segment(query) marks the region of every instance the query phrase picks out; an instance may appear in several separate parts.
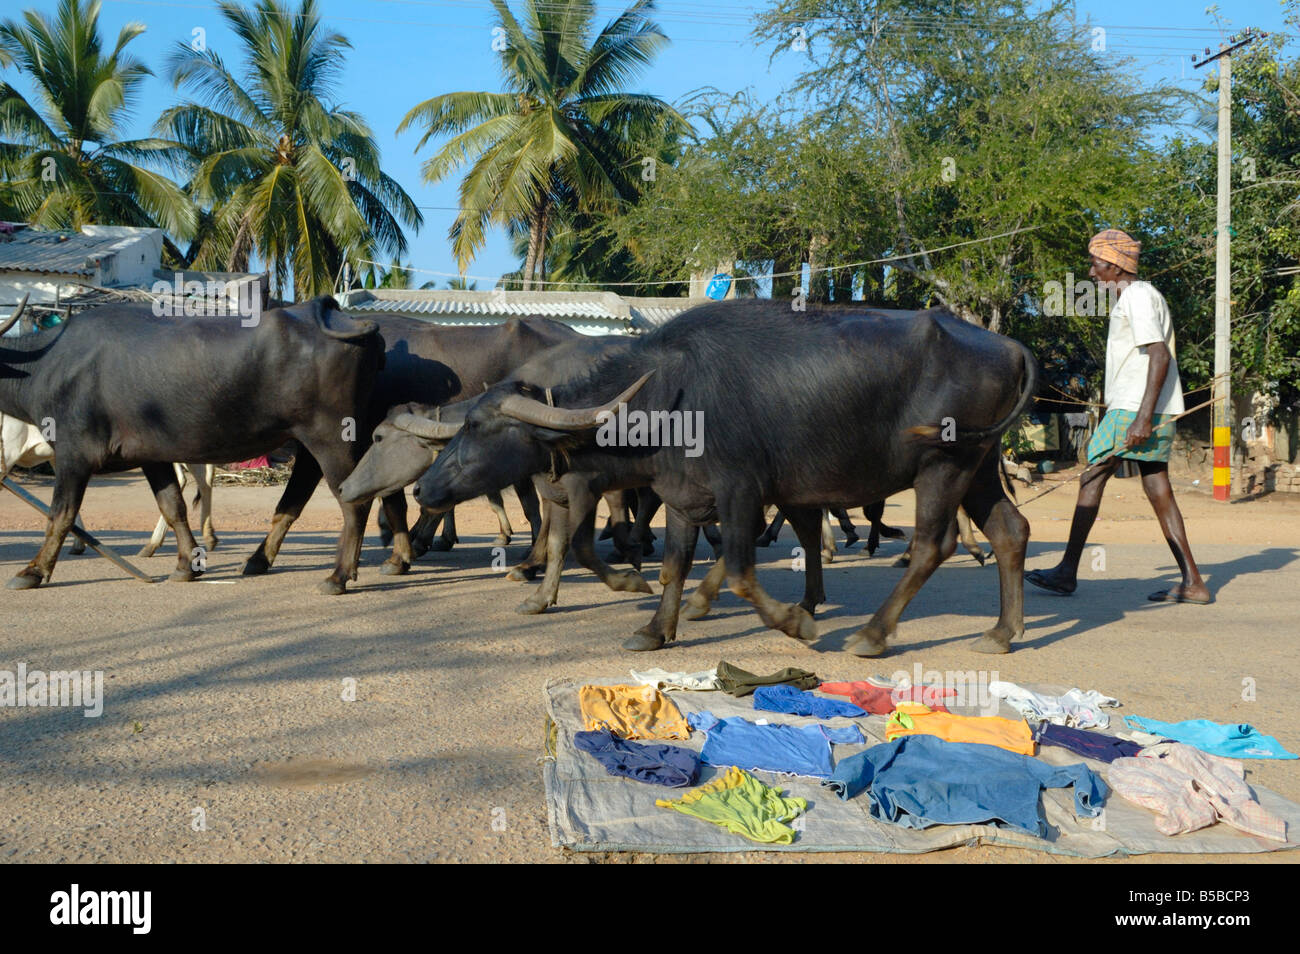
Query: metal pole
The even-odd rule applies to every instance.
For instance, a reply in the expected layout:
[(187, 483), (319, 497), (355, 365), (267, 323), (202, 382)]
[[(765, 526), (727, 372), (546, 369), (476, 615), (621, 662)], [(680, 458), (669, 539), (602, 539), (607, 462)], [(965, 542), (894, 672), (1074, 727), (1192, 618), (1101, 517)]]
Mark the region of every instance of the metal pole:
[(1231, 55), (1223, 55), (1219, 60), (1218, 145), (1216, 253), (1215, 364), (1213, 420), (1213, 493), (1216, 500), (1225, 501), (1229, 499), (1231, 475), (1230, 340), (1230, 235), (1231, 215), (1230, 203), (1231, 185)]

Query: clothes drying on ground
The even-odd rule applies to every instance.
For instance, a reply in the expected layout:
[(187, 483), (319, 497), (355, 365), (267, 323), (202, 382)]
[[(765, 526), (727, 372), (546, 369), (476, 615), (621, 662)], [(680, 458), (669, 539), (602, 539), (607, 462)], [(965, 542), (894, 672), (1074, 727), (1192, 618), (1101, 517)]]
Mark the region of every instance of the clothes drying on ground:
[(789, 685), (758, 686), (753, 693), (754, 709), (821, 718), (847, 717), (854, 718), (866, 716), (868, 712), (856, 705), (819, 697)]
[(1114, 708), (1120, 706), (1117, 699), (1105, 696), (1095, 690), (1083, 691), (1075, 687), (1061, 696), (1043, 695), (1006, 681), (993, 681), (988, 686), (989, 693), (1004, 700), (1022, 716), (1031, 721), (1043, 721), (1076, 728), (1105, 728), (1109, 726), (1109, 715), (1101, 711), (1103, 707)]
[(1030, 756), (1034, 755), (1034, 744), (1031, 731), (1024, 721), (995, 717), (973, 717), (935, 711), (920, 703), (900, 702), (886, 724), (886, 737), (890, 742), (902, 736), (917, 735), (931, 735), (950, 742), (980, 743), (999, 747), (1012, 752)]
[(669, 672), (659, 668), (642, 671), (631, 671), (631, 676), (637, 684), (652, 686), (663, 691), (676, 690), (705, 691), (720, 689), (716, 669), (691, 673), (685, 672)]
[(1048, 722), (1041, 722), (1034, 733), (1034, 740), (1040, 744), (1062, 747), (1077, 754), (1109, 763), (1117, 758), (1136, 756), (1144, 747), (1135, 742), (1093, 731), (1058, 725)]
[(1100, 814), (1108, 791), (1102, 780), (1082, 763), (1059, 767), (991, 745), (944, 741), (929, 735), (905, 736), (841, 760), (825, 785), (845, 800), (864, 792), (872, 818), (919, 830), (938, 824), (975, 824), (997, 822), (1043, 837), (1048, 829), (1040, 807), (1040, 789), (1073, 786), (1076, 816), (1090, 818)]
[(1119, 731), (1118, 736), (1123, 739), (1136, 743), (1140, 747), (1144, 747), (1156, 744), (1162, 742), (1173, 741), (1163, 735), (1144, 732), (1137, 730)]
[(652, 686), (617, 685), (609, 686), (586, 685), (580, 688), (579, 695), (583, 727), (587, 731), (606, 729), (626, 739), (671, 740), (689, 739), (690, 729), (674, 703)]
[(831, 744), (863, 744), (866, 740), (857, 724), (834, 728), (818, 724), (802, 726), (756, 723), (737, 717), (719, 719), (708, 711), (688, 714), (689, 725), (708, 734), (700, 755), (703, 762), (717, 766), (738, 766), (743, 768), (823, 778), (832, 772)]
[(694, 751), (682, 747), (664, 744), (644, 744), (621, 739), (606, 729), (575, 733), (574, 742), (576, 747), (591, 754), (604, 766), (609, 775), (625, 777), (646, 783), (671, 787), (684, 787), (696, 783), (701, 762)]
[(738, 767), (730, 766), (722, 776), (687, 793), (678, 800), (656, 800), (656, 806), (669, 809), (710, 822), (756, 842), (787, 845), (793, 842), (795, 833), (785, 822), (792, 821), (807, 809), (807, 800), (797, 797), (784, 797), (778, 790), (766, 785)]
[(1167, 835), (1193, 831), (1212, 825), (1218, 820), (1246, 833), (1277, 841), (1286, 841), (1285, 821), (1264, 809), (1244, 780), (1244, 768), (1239, 761), (1211, 755), (1183, 743), (1173, 742), (1147, 747), (1136, 757), (1116, 759), (1111, 765), (1108, 776), (1112, 788), (1125, 799), (1156, 813), (1156, 829)]
[(721, 690), (734, 696), (741, 697), (751, 694), (757, 686), (764, 685), (788, 684), (800, 689), (815, 689), (821, 682), (815, 674), (798, 668), (789, 667), (771, 675), (762, 676), (751, 673), (723, 661), (718, 664), (716, 670)]
[(942, 702), (956, 696), (956, 689), (930, 686), (885, 687), (870, 681), (854, 681), (852, 682), (822, 683), (820, 689), (826, 693), (848, 697), (851, 702), (872, 714), (887, 715), (893, 712), (899, 702), (908, 701), (921, 703), (934, 711), (949, 712)]
[(1169, 739), (1191, 745), (1207, 753), (1229, 758), (1260, 758), (1293, 759), (1299, 757), (1288, 751), (1273, 737), (1263, 735), (1250, 724), (1220, 724), (1204, 719), (1167, 723), (1138, 716), (1129, 716), (1124, 719), (1128, 727), (1162, 735)]

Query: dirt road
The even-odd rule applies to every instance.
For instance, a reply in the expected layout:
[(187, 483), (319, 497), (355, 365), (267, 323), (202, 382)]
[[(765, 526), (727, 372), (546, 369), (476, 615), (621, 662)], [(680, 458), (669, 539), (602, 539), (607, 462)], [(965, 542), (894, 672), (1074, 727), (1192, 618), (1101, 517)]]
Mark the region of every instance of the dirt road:
[[(142, 585), (93, 555), (62, 558), (51, 584), (31, 592), (0, 591), (0, 668), (104, 670), (104, 715), (52, 708), (0, 709), (0, 861), (502, 861), (629, 860), (566, 855), (550, 846), (537, 761), (542, 741), (542, 687), (548, 678), (621, 677), (633, 663), (699, 670), (725, 659), (757, 672), (795, 664), (839, 680), (904, 670), (996, 670), (1002, 679), (1100, 689), (1123, 700), (1124, 711), (1169, 720), (1200, 717), (1253, 723), (1295, 751), (1300, 745), (1296, 620), (1300, 614), (1300, 501), (1275, 497), (1224, 506), (1185, 484), (1178, 488), (1195, 553), (1218, 602), (1208, 607), (1149, 604), (1144, 595), (1177, 579), (1137, 480), (1111, 482), (1077, 595), (1067, 599), (1029, 589), (1026, 636), (1008, 657), (978, 656), (966, 647), (996, 614), (996, 571), (962, 555), (941, 568), (905, 614), (891, 655), (869, 662), (839, 651), (897, 580), (895, 542), (871, 560), (857, 546), (827, 568), (830, 603), (817, 616), (823, 639), (814, 649), (764, 629), (748, 607), (726, 594), (708, 619), (683, 625), (677, 644), (648, 658), (623, 652), (618, 644), (650, 615), (654, 598), (609, 593), (581, 568), (567, 570), (558, 606), (542, 618), (514, 614), (529, 586), (502, 581), (489, 547), (496, 523), (485, 506), (461, 512), (461, 547), (423, 560), (404, 578), (380, 577), (381, 552), (372, 524), (359, 581), (344, 598), (315, 593), (331, 562), (340, 518), (323, 489), (293, 530), (272, 575), (245, 579), (237, 571), (265, 529), (280, 488), (217, 488), (215, 514), (220, 542), (200, 583)], [(143, 479), (129, 475), (94, 482), (82, 513), (90, 529), (129, 557), (145, 539), (158, 514)], [(43, 521), (12, 495), (0, 492), (0, 578), (8, 580), (36, 551)], [(1074, 493), (1072, 485), (1026, 506), (1033, 528), (1029, 566), (1051, 566), (1065, 536)], [(803, 579), (790, 568), (789, 528), (775, 547), (760, 552), (762, 582), (780, 599), (798, 598)], [(1249, 762), (1249, 779), (1300, 801), (1300, 763)], [(1064, 861), (1009, 849), (963, 848), (897, 862)], [(911, 494), (890, 501), (885, 520), (911, 530)], [(138, 561), (161, 579), (172, 567), (171, 540), (154, 560)], [(28, 478), (27, 488), (48, 501), (49, 479)], [(774, 856), (743, 853), (709, 860), (739, 862)], [(516, 502), (507, 500), (517, 528), (524, 526)], [(656, 560), (646, 573), (658, 592)], [(1287, 852), (1256, 860), (1295, 861)]]

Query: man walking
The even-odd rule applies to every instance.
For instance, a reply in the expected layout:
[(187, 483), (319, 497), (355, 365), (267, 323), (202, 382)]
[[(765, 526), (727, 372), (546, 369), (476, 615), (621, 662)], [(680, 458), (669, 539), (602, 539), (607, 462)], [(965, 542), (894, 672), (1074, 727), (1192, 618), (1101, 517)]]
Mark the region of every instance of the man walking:
[(1149, 595), (1149, 601), (1208, 603), (1212, 600), (1195, 563), (1168, 476), (1168, 463), (1175, 425), (1164, 423), (1185, 409), (1175, 353), (1174, 332), (1164, 297), (1150, 283), (1137, 279), (1140, 244), (1123, 231), (1110, 229), (1093, 236), (1088, 246), (1091, 257), (1090, 275), (1101, 287), (1118, 291), (1118, 299), (1111, 309), (1105, 368), (1105, 413), (1087, 448), (1089, 467), (1082, 477), (1068, 543), (1062, 561), (1051, 570), (1035, 570), (1025, 575), (1029, 583), (1065, 596), (1076, 590), (1078, 565), (1097, 514), (1105, 485), (1123, 459), (1137, 460), (1145, 491), (1160, 522), (1162, 530), (1182, 574), (1180, 585)]

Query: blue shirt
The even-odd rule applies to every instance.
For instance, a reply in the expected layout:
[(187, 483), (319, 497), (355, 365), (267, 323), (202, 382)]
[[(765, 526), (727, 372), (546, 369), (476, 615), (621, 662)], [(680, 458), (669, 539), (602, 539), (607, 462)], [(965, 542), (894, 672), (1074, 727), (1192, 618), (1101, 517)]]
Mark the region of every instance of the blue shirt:
[(1136, 716), (1127, 716), (1124, 721), (1130, 727), (1190, 745), (1210, 754), (1239, 759), (1254, 758), (1295, 759), (1299, 757), (1288, 751), (1273, 737), (1263, 735), (1250, 724), (1220, 724), (1207, 720), (1191, 720), (1175, 723), (1168, 723)]
[(1097, 817), (1109, 791), (1100, 778), (1082, 763), (1060, 767), (994, 746), (975, 743), (951, 743), (930, 735), (907, 736), (876, 746), (841, 761), (830, 778), (822, 783), (844, 800), (865, 791), (871, 818), (918, 830), (937, 824), (953, 825), (998, 822), (1045, 838), (1047, 830), (1040, 806), (1040, 789), (1073, 786), (1076, 816)]
[(688, 725), (708, 734), (700, 756), (703, 762), (717, 766), (736, 766), (742, 768), (824, 778), (832, 773), (831, 743), (863, 744), (866, 740), (857, 724), (835, 729), (822, 725), (798, 726), (779, 724), (760, 725), (738, 717), (731, 717), (720, 720), (709, 711), (687, 714)]
[(843, 701), (827, 699), (787, 684), (756, 687), (753, 696), (755, 709), (819, 718), (849, 717), (853, 718), (866, 716), (868, 712), (858, 706)]

